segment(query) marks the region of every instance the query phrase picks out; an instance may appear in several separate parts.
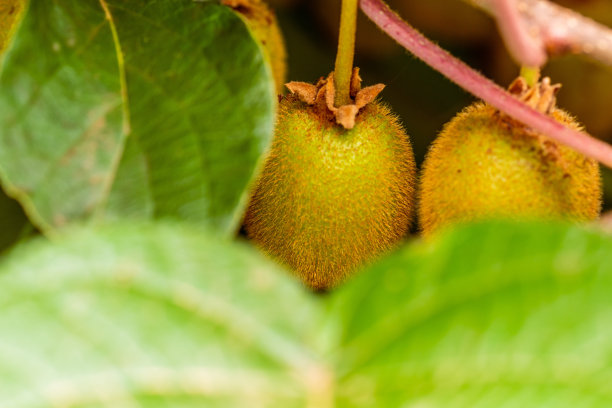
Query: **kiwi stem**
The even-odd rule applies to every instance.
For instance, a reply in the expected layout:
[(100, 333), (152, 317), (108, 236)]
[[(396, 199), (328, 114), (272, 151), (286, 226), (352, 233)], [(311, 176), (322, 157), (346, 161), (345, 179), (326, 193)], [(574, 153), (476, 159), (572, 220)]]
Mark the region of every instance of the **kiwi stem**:
[(338, 107), (351, 103), (350, 94), (350, 87), (353, 69), (356, 25), (358, 6), (358, 0), (342, 0), (338, 48), (335, 64), (334, 80), (335, 82), (335, 106)]
[(544, 65), (547, 59), (547, 53), (542, 38), (533, 36), (525, 27), (520, 10), (519, 2), (515, 0), (495, 0), (491, 2), (493, 10), (497, 18), (497, 24), (507, 49), (515, 60), (521, 65), (538, 67)]
[(532, 67), (522, 66), (521, 68), (520, 75), (526, 82), (529, 87), (533, 87), (534, 86), (538, 83), (540, 76), (540, 69), (537, 67)]
[(572, 148), (612, 169), (612, 146), (587, 134), (587, 133), (566, 127), (552, 118), (535, 110), (511, 95), (499, 86), (454, 57), (426, 38), (389, 9), (387, 5), (381, 0), (360, 0), (362, 11), (384, 31), (406, 49), (452, 81), (486, 102), (519, 121), (559, 142)]

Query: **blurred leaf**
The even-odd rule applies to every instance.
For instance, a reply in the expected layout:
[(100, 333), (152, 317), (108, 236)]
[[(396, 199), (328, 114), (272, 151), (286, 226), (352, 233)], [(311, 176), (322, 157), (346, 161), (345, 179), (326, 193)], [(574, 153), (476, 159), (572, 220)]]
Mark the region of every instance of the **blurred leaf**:
[(609, 407), (612, 403), (612, 239), (576, 227), (491, 224), (464, 228), (429, 244), (420, 244), (400, 251), (371, 268), (333, 296), (327, 327), (336, 328), (337, 339), (333, 344), (339, 379), (339, 406), (490, 407)]
[(6, 191), (20, 200), (35, 223), (44, 229), (52, 229), (76, 220), (132, 217), (137, 218), (174, 217), (210, 225), (227, 234), (237, 226), (245, 200), (244, 191), (272, 132), (275, 99), (272, 77), (259, 48), (240, 19), (230, 9), (210, 2), (123, 0), (59, 0), (54, 2), (32, 1), (13, 45), (8, 53), (0, 81), (0, 168)]
[(287, 276), (245, 247), (197, 231), (170, 225), (149, 226), (125, 225), (105, 228), (99, 231), (81, 230), (56, 243), (38, 241), (14, 252), (0, 270), (0, 379), (0, 408), (37, 407), (199, 407), (304, 406), (309, 377), (320, 364), (309, 350), (307, 341), (317, 314), (309, 295)]
[(489, 224), (463, 228), (432, 242), (412, 245), (381, 261), (334, 293), (321, 298), (309, 294), (278, 269), (240, 244), (222, 241), (203, 232), (177, 226), (127, 225), (77, 231), (53, 243), (38, 241), (12, 252), (0, 269), (0, 407), (90, 406), (101, 407), (214, 406), (413, 407), (609, 407), (612, 400), (609, 384), (612, 377), (612, 239), (574, 226)]

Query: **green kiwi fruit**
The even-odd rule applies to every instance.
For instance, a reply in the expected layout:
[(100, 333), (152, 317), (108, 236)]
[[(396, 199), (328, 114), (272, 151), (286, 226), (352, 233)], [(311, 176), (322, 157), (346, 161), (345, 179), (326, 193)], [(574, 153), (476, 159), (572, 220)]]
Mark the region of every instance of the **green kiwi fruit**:
[(222, 3), (234, 9), (244, 20), (256, 39), (259, 41), (263, 48), (267, 59), (271, 66), (277, 90), (280, 94), (286, 80), (287, 68), (287, 55), (283, 38), (274, 11), (262, 0), (222, 0)]
[(292, 83), (287, 85), (293, 93), (283, 98), (280, 103), (274, 139), (263, 168), (253, 190), (244, 225), (248, 237), (258, 246), (282, 263), (293, 269), (306, 285), (319, 290), (335, 286), (362, 265), (371, 261), (398, 243), (408, 232), (414, 215), (416, 168), (412, 148), (408, 137), (397, 119), (387, 107), (374, 99), (383, 87), (377, 86), (360, 89), (360, 80), (356, 70), (353, 77), (353, 92), (354, 104), (337, 108), (333, 107), (333, 79), (320, 80), (318, 84)]
[[(419, 217), (421, 230), (426, 235), (454, 223), (489, 218), (534, 219), (564, 219), (576, 221), (588, 221), (597, 218), (601, 208), (602, 186), (598, 163), (573, 150), (529, 129), (525, 126), (483, 103), (476, 103), (459, 114), (448, 123), (434, 142), (424, 162), (420, 183), (419, 200)], [(557, 88), (547, 78), (533, 87), (527, 87), (522, 79), (515, 81), (510, 90), (532, 106), (537, 107), (568, 127), (579, 129), (580, 125), (566, 112), (555, 107), (554, 95)]]

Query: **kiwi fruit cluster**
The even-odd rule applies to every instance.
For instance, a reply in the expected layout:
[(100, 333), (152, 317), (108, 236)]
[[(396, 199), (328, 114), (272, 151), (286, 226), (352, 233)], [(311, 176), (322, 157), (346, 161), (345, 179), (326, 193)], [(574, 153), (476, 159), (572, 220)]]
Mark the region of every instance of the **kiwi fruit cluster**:
[[(291, 93), (280, 98), (274, 139), (264, 159), (262, 168), (252, 187), (243, 225), (247, 237), (257, 246), (290, 269), (308, 286), (316, 290), (325, 290), (336, 286), (360, 268), (396, 246), (409, 234), (418, 214), (418, 229), (424, 237), (458, 223), (482, 219), (552, 219), (582, 222), (596, 219), (601, 214), (602, 184), (598, 163), (530, 128), (482, 102), (474, 103), (446, 124), (427, 154), (419, 180), (410, 140), (394, 114), (376, 98), (384, 86), (380, 84), (362, 88), (359, 70), (355, 68), (350, 85), (350, 103), (336, 107), (334, 72), (316, 83), (292, 82), (285, 84)], [(546, 78), (530, 86), (520, 77), (509, 86), (509, 92), (527, 104), (570, 128), (582, 128), (574, 118), (556, 106), (556, 95), (559, 87)], [(223, 0), (255, 22), (254, 31), (258, 30), (256, 7), (260, 0)], [(283, 42), (269, 40), (270, 34), (258, 34), (264, 45)], [(247, 13), (239, 7), (246, 3), (251, 7)], [(269, 58), (285, 54), (269, 52)]]

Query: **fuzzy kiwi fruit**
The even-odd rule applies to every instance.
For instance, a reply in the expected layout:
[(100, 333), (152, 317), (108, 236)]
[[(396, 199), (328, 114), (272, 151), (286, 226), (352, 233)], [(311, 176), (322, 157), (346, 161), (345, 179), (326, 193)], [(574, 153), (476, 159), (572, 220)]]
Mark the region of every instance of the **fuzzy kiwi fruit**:
[(374, 99), (383, 87), (375, 86), (361, 89), (357, 69), (353, 76), (353, 104), (337, 108), (333, 106), (334, 95), (333, 76), (316, 84), (294, 83), (287, 84), (292, 93), (281, 100), (273, 143), (266, 159), (263, 170), (255, 186), (244, 223), (247, 235), (256, 245), (292, 269), (310, 287), (321, 290), (335, 286), (362, 265), (369, 262), (395, 245), (408, 233), (414, 213), (416, 168), (410, 141), (397, 119), (387, 107)]
[[(588, 221), (597, 218), (601, 207), (602, 187), (598, 163), (573, 150), (529, 129), (525, 126), (483, 103), (476, 103), (459, 114), (447, 124), (432, 146), (424, 163), (420, 182), (419, 203), (420, 227), (425, 235), (454, 223), (486, 218), (539, 219), (565, 219), (577, 221)], [(580, 127), (568, 113), (555, 107), (554, 95), (557, 88), (547, 78), (533, 87), (527, 87), (521, 78), (511, 85), (510, 90), (531, 105), (537, 107), (565, 125), (576, 129)]]

